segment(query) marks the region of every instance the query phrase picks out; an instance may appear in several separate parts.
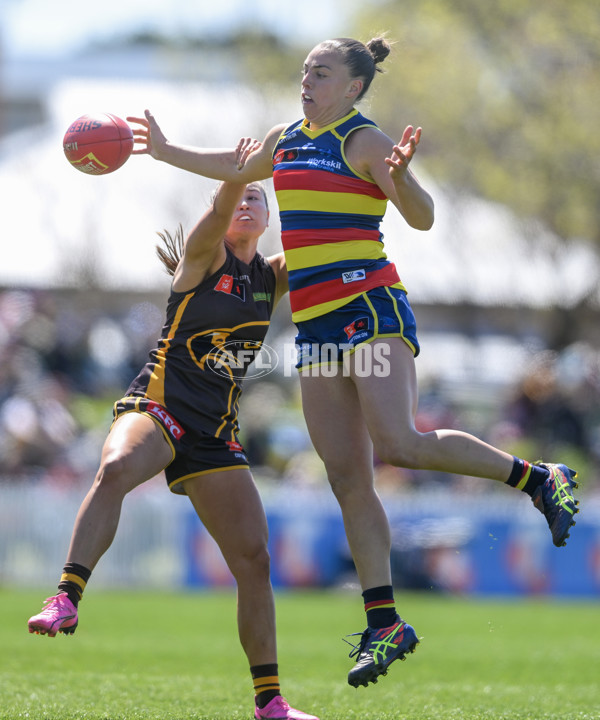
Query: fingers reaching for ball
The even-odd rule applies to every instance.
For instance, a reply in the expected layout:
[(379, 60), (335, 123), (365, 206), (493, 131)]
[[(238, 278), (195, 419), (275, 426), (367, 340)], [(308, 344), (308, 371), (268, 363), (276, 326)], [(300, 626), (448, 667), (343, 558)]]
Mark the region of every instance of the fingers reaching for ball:
[[(131, 154), (140, 155), (147, 154), (156, 159), (162, 160), (168, 141), (150, 110), (144, 110), (144, 117), (134, 116), (127, 116), (127, 121), (132, 124), (132, 128), (134, 140), (134, 148)], [(262, 147), (262, 142), (250, 137), (241, 137), (234, 151), (235, 160), (239, 171), (251, 155)]]
[(132, 154), (148, 154), (156, 159), (160, 159), (161, 151), (167, 144), (167, 140), (151, 112), (148, 110), (144, 110), (144, 117), (128, 116), (127, 121), (134, 124), (132, 128), (134, 137), (134, 149)]

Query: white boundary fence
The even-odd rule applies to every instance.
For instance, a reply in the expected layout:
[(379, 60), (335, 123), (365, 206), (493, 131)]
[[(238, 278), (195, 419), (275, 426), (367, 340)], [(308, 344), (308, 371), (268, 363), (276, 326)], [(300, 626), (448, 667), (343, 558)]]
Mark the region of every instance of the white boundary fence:
[[(582, 509), (566, 548), (553, 548), (547, 524), (525, 495), (500, 491), (474, 496), (444, 492), (426, 492), (384, 497), (392, 528), (392, 568), (396, 587), (465, 594), (510, 595), (550, 594), (600, 598), (600, 497), (582, 496)], [(93, 572), (93, 587), (195, 588), (233, 585), (232, 578), (217, 547), (197, 518), (187, 498), (171, 495), (160, 477), (126, 496), (115, 541)], [(269, 522), (272, 581), (275, 587), (327, 587), (356, 581), (338, 506), (328, 488), (304, 489), (282, 487), (262, 492)], [(76, 514), (86, 489), (0, 484), (0, 586), (29, 587), (53, 592), (63, 567)]]
[[(76, 512), (87, 491), (27, 485), (12, 487), (3, 484), (0, 488), (0, 584), (22, 586), (55, 588), (64, 565)], [(171, 497), (161, 481), (161, 487), (150, 485), (134, 491), (125, 499), (118, 531), (112, 546), (98, 564), (93, 576), (94, 586), (143, 586), (160, 588), (184, 583), (181, 525), (180, 519), (188, 508), (184, 498)]]

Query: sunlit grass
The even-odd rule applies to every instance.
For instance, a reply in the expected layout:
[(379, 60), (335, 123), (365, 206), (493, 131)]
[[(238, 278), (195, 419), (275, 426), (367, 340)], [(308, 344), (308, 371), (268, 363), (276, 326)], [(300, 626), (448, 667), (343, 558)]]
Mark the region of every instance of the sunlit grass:
[[(415, 627), (423, 642), (405, 663), (397, 662), (377, 685), (356, 690), (347, 685), (346, 676), (351, 663), (342, 635), (364, 629), (360, 596), (355, 593), (327, 592), (290, 592), (277, 595), (280, 674), (283, 691), (291, 704), (328, 720), (356, 719), (365, 720), (463, 720), (569, 720), (599, 717), (600, 699), (597, 677), (600, 660), (600, 607), (593, 603), (568, 603), (548, 600), (503, 602), (448, 598), (432, 595), (398, 595), (399, 610)], [(252, 686), (245, 658), (237, 638), (233, 592), (183, 594), (96, 592), (90, 587), (80, 608), (80, 625), (74, 636), (51, 639), (27, 634), (26, 618), (39, 610), (45, 593), (2, 590), (0, 596), (3, 623), (0, 668), (1, 719), (23, 718), (57, 720), (220, 720), (252, 717)]]

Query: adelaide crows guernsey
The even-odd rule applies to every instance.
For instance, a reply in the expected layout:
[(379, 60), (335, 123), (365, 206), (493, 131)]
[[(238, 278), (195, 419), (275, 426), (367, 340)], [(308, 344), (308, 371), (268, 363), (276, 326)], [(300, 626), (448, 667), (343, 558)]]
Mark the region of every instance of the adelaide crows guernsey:
[(257, 253), (248, 266), (227, 249), (227, 256), (224, 264), (218, 271), (188, 292), (170, 292), (165, 322), (157, 348), (150, 352), (150, 359), (128, 389), (127, 395), (151, 400), (169, 411), (184, 428), (193, 428), (228, 441), (237, 442), (239, 400), (242, 390), (242, 382), (248, 367), (260, 349), (269, 325), (274, 302), (276, 279), (273, 269), (262, 255)]
[(370, 289), (381, 286), (393, 286), (403, 288), (394, 265), (386, 259), (379, 227), (387, 206), (387, 198), (376, 183), (352, 169), (345, 157), (344, 144), (349, 134), (360, 128), (378, 126), (354, 110), (343, 118), (319, 130), (311, 130), (305, 118), (285, 128), (277, 142), (273, 154), (273, 181), (280, 212), (282, 238), (289, 278), (292, 319), (296, 322), (308, 320), (339, 308)]

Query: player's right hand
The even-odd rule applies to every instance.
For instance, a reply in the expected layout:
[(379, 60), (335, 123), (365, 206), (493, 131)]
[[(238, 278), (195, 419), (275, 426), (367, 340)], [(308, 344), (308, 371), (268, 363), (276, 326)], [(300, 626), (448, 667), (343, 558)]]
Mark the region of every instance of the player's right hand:
[(132, 154), (149, 154), (154, 158), (160, 160), (162, 150), (168, 143), (167, 139), (163, 133), (151, 112), (145, 109), (143, 118), (139, 117), (127, 116), (127, 122), (134, 123), (140, 127), (132, 127), (134, 138), (134, 149)]

